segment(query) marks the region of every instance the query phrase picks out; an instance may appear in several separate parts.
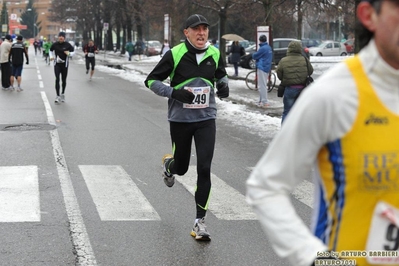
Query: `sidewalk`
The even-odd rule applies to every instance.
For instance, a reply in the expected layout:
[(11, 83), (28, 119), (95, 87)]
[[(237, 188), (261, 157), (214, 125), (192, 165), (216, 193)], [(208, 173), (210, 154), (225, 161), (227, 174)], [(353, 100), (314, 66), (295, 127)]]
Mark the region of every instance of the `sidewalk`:
[[(239, 67), (239, 73), (238, 77), (233, 77), (234, 69), (232, 65), (228, 64), (226, 68), (227, 73), (229, 76), (229, 80), (230, 96), (225, 100), (238, 104), (242, 104), (252, 109), (261, 111), (270, 116), (281, 116), (283, 109), (283, 103), (282, 98), (277, 97), (277, 86), (280, 80), (277, 80), (275, 88), (270, 92), (268, 92), (268, 99), (270, 106), (265, 108), (261, 108), (255, 105), (259, 100), (259, 92), (248, 89), (245, 83), (246, 74), (252, 70)], [(161, 58), (158, 56), (150, 56), (152, 57), (142, 56), (140, 61), (138, 61), (135, 55), (132, 59), (132, 61), (128, 61), (126, 57), (117, 52), (115, 53), (111, 51), (104, 55), (103, 51), (101, 51), (96, 57), (96, 61), (99, 64), (127, 70), (133, 70), (147, 76)], [(82, 50), (77, 50), (76, 54), (83, 57)]]

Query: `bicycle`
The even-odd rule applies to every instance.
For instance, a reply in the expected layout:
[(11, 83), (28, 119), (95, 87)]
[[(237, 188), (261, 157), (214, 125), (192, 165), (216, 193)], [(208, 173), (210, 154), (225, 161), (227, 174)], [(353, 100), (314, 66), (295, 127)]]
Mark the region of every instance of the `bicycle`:
[[(246, 75), (245, 81), (248, 88), (252, 90), (258, 91), (257, 74), (256, 69), (251, 71)], [(267, 91), (270, 92), (272, 91), (275, 85), (276, 81), (276, 75), (274, 72), (270, 71), (268, 77), (267, 87)]]

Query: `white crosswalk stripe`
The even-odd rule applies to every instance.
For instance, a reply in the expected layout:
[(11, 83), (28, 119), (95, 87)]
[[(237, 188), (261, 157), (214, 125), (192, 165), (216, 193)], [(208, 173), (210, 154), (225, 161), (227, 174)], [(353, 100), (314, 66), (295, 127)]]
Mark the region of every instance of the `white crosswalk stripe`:
[(38, 170), (37, 166), (5, 166), (0, 168), (0, 222), (40, 222), (41, 218), (40, 211), (39, 182), (38, 181)]
[(113, 165), (80, 165), (79, 168), (81, 172), (96, 206), (100, 217), (102, 221), (121, 221), (144, 220), (161, 220), (158, 214), (130, 177), (122, 167)]
[[(211, 176), (212, 184), (212, 188), (209, 209), (218, 219), (225, 220), (256, 220), (257, 218), (251, 207), (246, 203), (244, 195), (240, 193), (236, 190), (228, 185), (222, 180), (213, 174)], [(195, 190), (196, 186), (197, 175), (196, 170), (196, 166), (190, 166), (188, 171), (185, 175), (180, 177), (178, 175), (176, 178), (190, 193), (194, 195)]]
[[(78, 165), (100, 217), (101, 221), (134, 221), (161, 220), (159, 215), (129, 175), (120, 165)], [(0, 222), (40, 222), (40, 198), (38, 170), (38, 166), (2, 166), (0, 170)], [(257, 217), (245, 200), (245, 196), (212, 173), (212, 189), (210, 198), (209, 211), (220, 220), (256, 220)], [(304, 180), (292, 193), (293, 197), (312, 208), (313, 204), (313, 192), (314, 186), (311, 182)], [(176, 181), (180, 183), (194, 196), (197, 177), (196, 166), (190, 166), (188, 172), (183, 176), (176, 176)]]

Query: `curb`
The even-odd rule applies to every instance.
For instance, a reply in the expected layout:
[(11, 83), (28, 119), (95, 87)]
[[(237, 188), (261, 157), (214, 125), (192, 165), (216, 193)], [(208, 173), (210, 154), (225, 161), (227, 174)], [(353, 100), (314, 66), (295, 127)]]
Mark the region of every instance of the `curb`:
[[(273, 96), (271, 95), (276, 94), (276, 90), (272, 90), (274, 91), (268, 92), (269, 98), (273, 103), (278, 101), (282, 103), (278, 105), (274, 105), (264, 108), (259, 108), (256, 104), (256, 97), (248, 96), (248, 99), (255, 98), (251, 101), (247, 101), (242, 99), (239, 94), (235, 95), (236, 93), (230, 95), (226, 100), (234, 104), (241, 104), (260, 111), (265, 111), (266, 115), (273, 116), (281, 116), (283, 111), (283, 105), (281, 100), (277, 99), (277, 96)], [(105, 66), (109, 63), (106, 58), (104, 60), (104, 55), (103, 53), (96, 57), (96, 61), (102, 62)], [(240, 80), (245, 81), (245, 77), (237, 76), (229, 76), (229, 80)], [(148, 75), (148, 73), (139, 69), (135, 68), (134, 67), (134, 71), (136, 71), (143, 75)], [(115, 59), (120, 58), (124, 57), (118, 54), (113, 55), (107, 54), (106, 56), (114, 57)], [(77, 54), (83, 58), (83, 54), (80, 50)], [(121, 66), (121, 69), (128, 70), (132, 70), (132, 69)], [(126, 62), (122, 64), (129, 63)], [(243, 93), (244, 95), (247, 93)]]

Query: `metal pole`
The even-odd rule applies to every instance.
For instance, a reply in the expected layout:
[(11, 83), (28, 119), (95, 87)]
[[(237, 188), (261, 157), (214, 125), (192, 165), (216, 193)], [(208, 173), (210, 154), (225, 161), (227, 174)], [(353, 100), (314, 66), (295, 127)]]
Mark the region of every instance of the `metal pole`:
[(34, 29), (33, 27), (34, 33), (34, 37), (36, 40), (36, 28), (37, 14), (36, 15), (34, 18)]
[(341, 42), (341, 22), (342, 8), (340, 5), (338, 8), (339, 19), (338, 17), (339, 23), (339, 30), (338, 37), (338, 41)]

